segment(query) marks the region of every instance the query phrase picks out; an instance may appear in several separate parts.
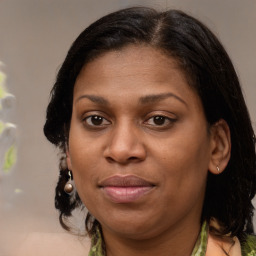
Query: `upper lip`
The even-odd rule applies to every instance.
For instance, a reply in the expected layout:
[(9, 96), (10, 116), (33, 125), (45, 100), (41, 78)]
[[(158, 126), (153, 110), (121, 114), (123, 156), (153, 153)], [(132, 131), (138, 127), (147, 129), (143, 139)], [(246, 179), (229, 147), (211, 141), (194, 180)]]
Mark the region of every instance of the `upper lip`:
[(101, 181), (99, 184), (100, 187), (143, 187), (154, 186), (154, 184), (142, 178), (138, 177), (134, 175), (124, 175), (126, 176), (120, 175), (116, 175), (109, 177)]

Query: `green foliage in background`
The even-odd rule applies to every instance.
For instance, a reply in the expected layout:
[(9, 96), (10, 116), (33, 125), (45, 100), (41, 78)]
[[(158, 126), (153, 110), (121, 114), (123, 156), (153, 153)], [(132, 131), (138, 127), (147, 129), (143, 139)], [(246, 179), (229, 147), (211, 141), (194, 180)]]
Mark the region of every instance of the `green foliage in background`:
[(1, 170), (5, 173), (9, 173), (11, 169), (14, 165), (16, 163), (17, 155), (15, 144), (15, 137), (14, 133), (10, 132), (10, 130), (15, 129), (15, 125), (6, 122), (2, 120), (2, 117), (7, 115), (9, 113), (5, 112), (9, 109), (5, 109), (3, 105), (3, 100), (5, 100), (10, 95), (7, 91), (6, 86), (5, 88), (6, 76), (1, 70), (0, 72), (0, 170)]

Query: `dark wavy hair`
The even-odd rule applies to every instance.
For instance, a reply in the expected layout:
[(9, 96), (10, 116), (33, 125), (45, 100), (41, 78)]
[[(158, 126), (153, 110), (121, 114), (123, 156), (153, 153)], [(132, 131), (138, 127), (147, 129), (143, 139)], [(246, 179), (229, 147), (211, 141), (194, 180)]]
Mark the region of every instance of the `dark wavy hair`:
[[(222, 118), (228, 123), (231, 133), (232, 148), (230, 161), (224, 172), (219, 175), (208, 174), (205, 198), (201, 220), (209, 222), (211, 218), (216, 218), (222, 225), (219, 235), (231, 234), (231, 236), (236, 236), (243, 241), (245, 235), (253, 233), (253, 226), (252, 222), (253, 210), (252, 200), (256, 191), (256, 176), (255, 137), (246, 105), (242, 93), (238, 78), (230, 59), (220, 42), (208, 28), (196, 19), (180, 11), (174, 10), (159, 12), (151, 8), (137, 7), (122, 10), (112, 13), (98, 20), (83, 31), (73, 43), (58, 73), (56, 81), (51, 92), (51, 97), (47, 110), (47, 114), (44, 132), (48, 140), (54, 144), (64, 153), (68, 142), (69, 130), (72, 111), (73, 90), (76, 79), (83, 66), (94, 59), (109, 51), (119, 49), (131, 45), (146, 45), (160, 50), (165, 54), (177, 60), (181, 69), (186, 76), (189, 85), (196, 90), (201, 99), (207, 120), (210, 126)], [(70, 216), (75, 208), (83, 205), (77, 193), (74, 198), (66, 194), (63, 190), (65, 184), (68, 180), (68, 172), (65, 162), (61, 158), (59, 181), (56, 188), (55, 206), (60, 212), (60, 221), (63, 227), (69, 229), (64, 220)], [(88, 213), (85, 223), (89, 235), (95, 234), (96, 227), (101, 225)]]

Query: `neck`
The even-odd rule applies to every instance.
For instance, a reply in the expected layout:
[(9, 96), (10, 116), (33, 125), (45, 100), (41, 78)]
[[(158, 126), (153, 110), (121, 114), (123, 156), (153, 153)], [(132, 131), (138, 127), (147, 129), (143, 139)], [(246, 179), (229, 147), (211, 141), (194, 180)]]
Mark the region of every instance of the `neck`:
[(181, 226), (179, 222), (173, 227), (153, 237), (146, 239), (135, 239), (128, 237), (121, 237), (117, 234), (112, 233), (106, 230), (103, 230), (104, 237), (106, 248), (107, 256), (148, 256), (156, 256), (154, 255), (163, 256), (189, 256), (191, 255), (199, 234), (200, 232), (200, 225), (199, 221), (190, 225), (183, 225)]

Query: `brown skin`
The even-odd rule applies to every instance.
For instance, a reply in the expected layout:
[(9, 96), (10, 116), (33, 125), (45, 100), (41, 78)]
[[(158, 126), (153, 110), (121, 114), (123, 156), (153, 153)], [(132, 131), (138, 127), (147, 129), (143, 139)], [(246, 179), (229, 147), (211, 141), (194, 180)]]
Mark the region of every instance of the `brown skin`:
[[(223, 171), (229, 161), (230, 149), (229, 129), (225, 121), (221, 120), (214, 126), (209, 127), (206, 121), (201, 101), (196, 93), (188, 84), (183, 73), (179, 68), (175, 60), (162, 54), (159, 50), (144, 46), (130, 46), (118, 51), (109, 52), (87, 64), (80, 73), (76, 81), (74, 89), (73, 107), (67, 156), (68, 167), (73, 173), (77, 190), (83, 202), (95, 218), (101, 223), (108, 256), (179, 255), (190, 255), (192, 251), (200, 230), (200, 220), (208, 170), (217, 174), (216, 165)], [(146, 180), (155, 185), (150, 191), (131, 203), (115, 203), (108, 199), (99, 186), (102, 180), (115, 175), (126, 175), (131, 174)], [(141, 101), (142, 96), (168, 94), (161, 98)], [(103, 117), (102, 123), (96, 123), (90, 118), (95, 115)], [(155, 122), (154, 116), (165, 116), (161, 124)], [(105, 100), (96, 100), (90, 96), (99, 96)]]

